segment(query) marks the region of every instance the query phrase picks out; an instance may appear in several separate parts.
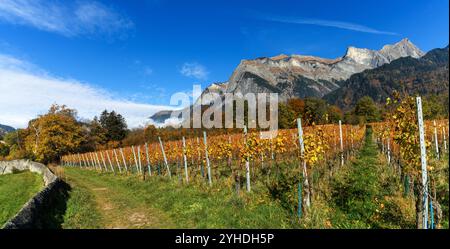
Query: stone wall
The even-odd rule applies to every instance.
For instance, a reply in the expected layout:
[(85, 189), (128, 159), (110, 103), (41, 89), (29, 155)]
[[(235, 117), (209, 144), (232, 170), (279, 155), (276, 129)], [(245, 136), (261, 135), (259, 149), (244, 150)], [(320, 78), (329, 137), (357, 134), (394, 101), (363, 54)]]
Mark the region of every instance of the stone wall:
[(2, 227), (5, 229), (23, 229), (46, 228), (49, 221), (49, 211), (53, 209), (53, 206), (59, 203), (61, 192), (64, 192), (66, 187), (64, 182), (53, 174), (45, 165), (27, 160), (15, 160), (13, 161), (0, 161), (0, 174), (9, 174), (18, 171), (28, 170), (42, 175), (44, 181), (45, 187), (25, 204), (19, 212)]

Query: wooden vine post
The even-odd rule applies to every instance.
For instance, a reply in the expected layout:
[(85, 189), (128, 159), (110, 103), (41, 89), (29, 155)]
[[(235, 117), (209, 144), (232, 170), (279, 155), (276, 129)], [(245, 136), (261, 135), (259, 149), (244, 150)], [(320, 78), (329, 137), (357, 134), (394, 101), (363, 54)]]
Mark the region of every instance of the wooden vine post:
[(199, 165), (198, 164), (199, 168), (199, 169), (201, 173), (201, 177), (203, 178), (204, 176), (203, 164), (201, 159), (200, 142), (199, 137), (197, 137), (197, 146), (198, 144), (197, 155), (198, 157), (197, 162)]
[(428, 185), (427, 166), (426, 151), (425, 138), (423, 118), (421, 97), (416, 97), (417, 109), (417, 113), (419, 129), (420, 150), (421, 152), (421, 162), (422, 184), (423, 198), (422, 203), (423, 207), (422, 218), (422, 228), (427, 230), (428, 216)]
[(103, 154), (104, 153), (99, 152), (102, 160), (102, 162), (106, 172), (108, 172), (105, 160)]
[[(245, 161), (246, 173), (246, 180), (247, 192), (249, 192), (251, 191), (250, 174), (250, 162), (249, 164), (250, 159), (248, 155), (250, 153), (247, 151), (247, 157)], [(246, 150), (249, 150), (247, 142), (247, 134), (248, 136), (247, 126), (244, 126), (244, 138), (246, 149)]]
[(183, 135), (182, 139), (183, 145), (183, 157), (184, 163), (185, 175), (186, 183), (190, 182), (189, 181), (187, 165), (186, 144), (185, 138)]
[(436, 125), (436, 121), (434, 119), (433, 123), (434, 127), (434, 137), (435, 143), (436, 157), (439, 161), (440, 158), (439, 151), (438, 140), (437, 129)]
[(168, 172), (169, 178), (171, 178), (171, 173), (170, 169), (168, 165), (167, 158), (165, 153), (164, 148), (162, 141), (160, 137), (158, 137), (160, 144), (161, 150), (163, 155), (164, 163)]
[(109, 153), (110, 152), (106, 151), (105, 152), (107, 156), (108, 161), (111, 169), (114, 174), (115, 174), (115, 172), (112, 162), (110, 158)]
[(137, 160), (136, 153), (133, 145), (132, 148), (132, 152), (134, 160), (136, 171), (137, 174), (139, 172)]
[(387, 141), (387, 157), (388, 163), (390, 166), (391, 158), (391, 153), (390, 142), (390, 138), (388, 134)]
[(79, 153), (77, 154), (80, 166), (80, 168), (83, 167), (83, 162)]
[(447, 153), (447, 143), (446, 139), (445, 126), (443, 126), (442, 129), (443, 138), (444, 148), (445, 153)]
[(87, 158), (87, 154), (84, 154), (82, 155), (89, 168), (92, 169), (92, 166), (90, 162), (88, 156)]
[(77, 157), (79, 162), (80, 168), (86, 167), (85, 166), (80, 154), (78, 153), (77, 152)]
[(92, 155), (92, 153), (89, 153), (89, 158), (93, 166), (97, 171), (98, 169), (98, 168), (96, 164), (95, 165), (95, 161)]
[(340, 119), (339, 122), (339, 130), (340, 142), (340, 146), (341, 162), (341, 166), (345, 165), (344, 164), (344, 155), (343, 140), (342, 127), (342, 123)]
[(98, 166), (98, 168), (101, 170), (99, 171), (103, 171), (103, 168), (100, 162), (98, 155), (98, 153), (94, 153), (96, 162)]
[(152, 175), (151, 166), (149, 154), (149, 150), (148, 145), (149, 144), (145, 143), (146, 155), (147, 166), (149, 175), (150, 176)]
[[(303, 132), (301, 121), (301, 118), (298, 118), (297, 121), (298, 131), (298, 135), (300, 151), (301, 160), (302, 166), (303, 180), (304, 188), (306, 192), (306, 195), (304, 196), (305, 200), (305, 205), (306, 207), (310, 207), (311, 200), (310, 199), (309, 183), (306, 165), (306, 159), (304, 158), (305, 154), (305, 149), (304, 145)], [(303, 205), (299, 204), (299, 208), (303, 207), (301, 206)], [(301, 211), (299, 211), (298, 214), (301, 215)], [(299, 196), (301, 196), (301, 193), (299, 193)], [(300, 192), (301, 188), (299, 188)]]
[(206, 131), (203, 131), (204, 142), (205, 152), (205, 156), (207, 167), (208, 181), (210, 186), (212, 186), (211, 171), (209, 158), (208, 151), (207, 140), (207, 136)]
[(83, 166), (86, 168), (88, 167), (85, 161), (84, 162), (84, 157), (83, 159), (82, 155), (78, 154), (78, 156)]
[(123, 151), (123, 150), (121, 147), (120, 150), (119, 149), (123, 162), (126, 172), (127, 173), (128, 173), (128, 169), (125, 157)]
[[(138, 161), (139, 171), (143, 176), (144, 174), (143, 175), (142, 163), (141, 158), (141, 154), (140, 147), (142, 146), (138, 146), (137, 152), (138, 154)], [(144, 175), (144, 179), (145, 181), (145, 177)]]
[(116, 164), (119, 170), (119, 173), (122, 173), (121, 166), (119, 162), (118, 156), (115, 148), (113, 151), (113, 153), (115, 158)]

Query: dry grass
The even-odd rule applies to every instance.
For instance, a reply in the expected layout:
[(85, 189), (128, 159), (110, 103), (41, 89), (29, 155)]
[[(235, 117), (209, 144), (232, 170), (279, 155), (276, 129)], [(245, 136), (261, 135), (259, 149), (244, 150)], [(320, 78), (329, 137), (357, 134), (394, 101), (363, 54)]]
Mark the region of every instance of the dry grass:
[(48, 167), (55, 175), (61, 179), (66, 180), (66, 178), (64, 172), (64, 168), (55, 164), (49, 164)]

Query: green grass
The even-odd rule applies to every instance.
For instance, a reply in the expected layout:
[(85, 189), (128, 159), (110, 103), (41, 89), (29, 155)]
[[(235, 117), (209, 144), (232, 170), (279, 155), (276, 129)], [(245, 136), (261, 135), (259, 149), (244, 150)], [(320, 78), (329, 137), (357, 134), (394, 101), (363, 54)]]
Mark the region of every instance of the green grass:
[(289, 220), (288, 213), (276, 202), (257, 192), (249, 194), (243, 193), (239, 195), (223, 186), (215, 186), (211, 188), (201, 185), (180, 185), (173, 176), (172, 180), (161, 177), (154, 177), (143, 181), (133, 176), (115, 176), (111, 174), (100, 174), (95, 172), (70, 168), (65, 168), (65, 175), (72, 188), (69, 198), (63, 228), (129, 227), (134, 228), (287, 228), (291, 226)]
[(86, 229), (101, 228), (99, 218), (100, 216), (93, 201), (93, 197), (91, 193), (85, 188), (81, 186), (75, 186), (70, 192), (70, 196), (67, 202), (67, 208), (63, 218), (63, 223), (61, 226), (62, 228), (81, 229)]
[[(233, 178), (224, 174), (220, 179), (214, 178), (211, 188), (204, 179), (192, 177), (189, 185), (182, 184), (177, 175), (173, 174), (171, 180), (166, 176), (154, 176), (144, 181), (135, 175), (131, 176), (117, 175), (73, 168), (64, 168), (67, 181), (72, 186), (67, 205), (67, 210), (62, 228), (386, 228), (390, 229), (403, 228), (414, 228), (415, 218), (414, 199), (410, 196), (405, 196), (401, 178), (392, 165), (388, 165), (384, 156), (378, 151), (369, 128), (364, 144), (357, 154), (349, 158), (343, 167), (337, 167), (339, 160), (329, 162), (332, 168), (327, 165), (319, 165), (312, 170), (314, 189), (311, 208), (307, 209), (300, 220), (296, 217), (298, 172), (292, 170), (298, 168), (298, 162), (293, 161), (273, 166), (270, 178), (263, 175), (252, 178), (252, 193), (246, 193), (245, 186), (236, 194)], [(435, 165), (435, 171), (431, 174), (436, 182), (437, 193), (444, 213), (441, 225), (448, 229), (448, 161), (435, 162), (430, 161), (430, 165)]]
[(2, 175), (0, 175), (0, 227), (17, 213), (28, 200), (30, 199), (43, 188), (43, 183), (42, 176), (26, 171), (21, 173)]
[(395, 174), (392, 167), (388, 166), (383, 156), (378, 153), (376, 146), (372, 138), (371, 130), (368, 130), (363, 148), (361, 149), (357, 158), (338, 173), (331, 183), (332, 191), (332, 200), (335, 212), (333, 218), (333, 224), (338, 228), (414, 228), (414, 201), (410, 198), (405, 198), (402, 194), (401, 184)]

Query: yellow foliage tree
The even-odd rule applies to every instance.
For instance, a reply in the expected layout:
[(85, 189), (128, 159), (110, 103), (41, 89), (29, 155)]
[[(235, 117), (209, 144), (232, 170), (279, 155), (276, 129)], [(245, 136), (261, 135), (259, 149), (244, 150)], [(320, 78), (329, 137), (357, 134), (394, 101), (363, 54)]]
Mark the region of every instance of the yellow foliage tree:
[(30, 121), (27, 130), (29, 131), (28, 135), (25, 139), (25, 144), (26, 150), (32, 154), (35, 160), (44, 163), (54, 162), (58, 160), (60, 156), (67, 153), (76, 152), (76, 149), (81, 145), (84, 140), (81, 126), (76, 119), (76, 111), (68, 108), (64, 105), (53, 105), (50, 109), (48, 113)]

